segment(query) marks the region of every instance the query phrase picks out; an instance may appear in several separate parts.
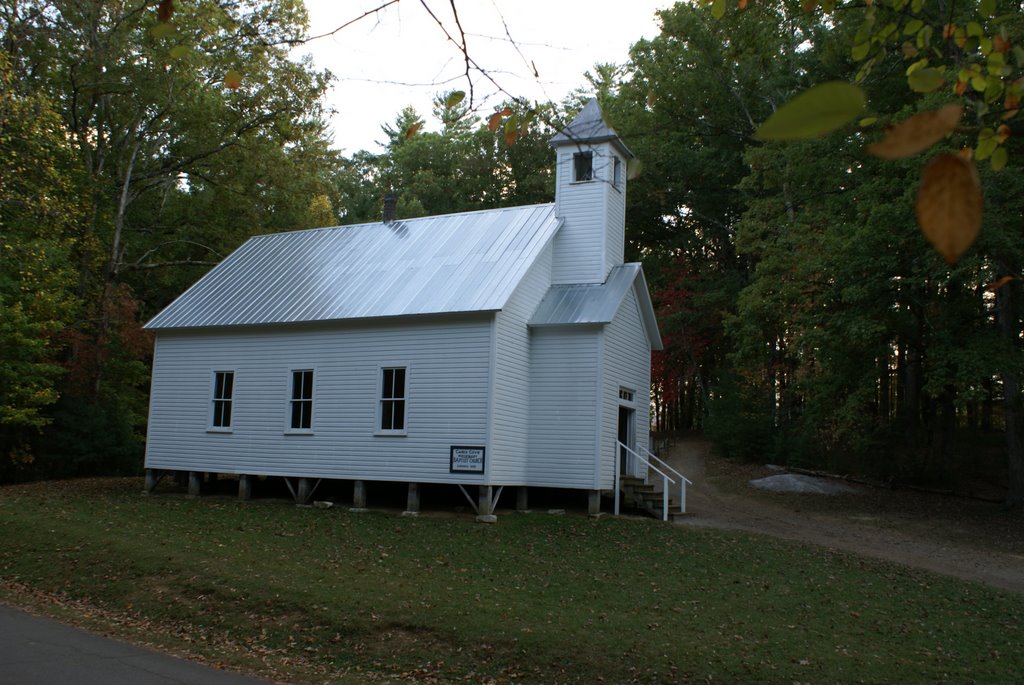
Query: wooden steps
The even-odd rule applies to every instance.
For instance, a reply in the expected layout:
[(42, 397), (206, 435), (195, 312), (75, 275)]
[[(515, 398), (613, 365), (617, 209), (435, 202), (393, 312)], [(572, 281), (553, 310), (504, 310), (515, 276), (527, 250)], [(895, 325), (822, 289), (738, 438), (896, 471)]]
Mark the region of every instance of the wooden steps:
[[(622, 495), (621, 503), (627, 507), (633, 507), (661, 521), (663, 513), (663, 500), (662, 493), (656, 490), (654, 485), (645, 483), (643, 479), (630, 476), (620, 476), (620, 488)], [(669, 517), (673, 522), (687, 515), (679, 511), (678, 499), (669, 494)]]

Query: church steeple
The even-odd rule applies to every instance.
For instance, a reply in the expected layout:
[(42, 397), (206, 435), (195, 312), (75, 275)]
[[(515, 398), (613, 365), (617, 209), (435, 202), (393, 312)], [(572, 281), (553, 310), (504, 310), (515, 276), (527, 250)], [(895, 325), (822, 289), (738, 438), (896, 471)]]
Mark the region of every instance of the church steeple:
[(569, 125), (549, 141), (556, 151), (556, 210), (563, 223), (554, 240), (553, 283), (603, 283), (611, 267), (623, 264), (626, 176), (626, 162), (634, 156), (611, 127), (606, 124), (597, 99), (592, 99)]

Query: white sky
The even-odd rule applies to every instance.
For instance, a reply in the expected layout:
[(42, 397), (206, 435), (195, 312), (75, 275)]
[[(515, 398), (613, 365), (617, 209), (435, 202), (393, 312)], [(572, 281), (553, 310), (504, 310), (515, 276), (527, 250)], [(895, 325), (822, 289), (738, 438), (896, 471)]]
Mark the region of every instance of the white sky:
[[(508, 92), (534, 101), (559, 100), (585, 82), (583, 73), (599, 62), (625, 63), (631, 43), (658, 33), (655, 11), (671, 4), (671, 0), (456, 0), (456, 5), (472, 58)], [(337, 79), (328, 97), (328, 105), (336, 111), (331, 123), (335, 146), (350, 154), (361, 149), (380, 151), (375, 142), (384, 139), (380, 124), (392, 122), (402, 108), (412, 104), (432, 129), (431, 104), (434, 94), (453, 89), (468, 91), (463, 58), (426, 11), (421, 0), (403, 0), (373, 16), (369, 16), (331, 36), (315, 40), (295, 50), (297, 55), (312, 54), (316, 68), (328, 68)], [(306, 0), (313, 36), (326, 33), (380, 5), (385, 0)], [(474, 104), (486, 117), (505, 96), (495, 94), (495, 87), (477, 74), (474, 78)], [(428, 5), (453, 35), (457, 36), (449, 0), (426, 0)], [(508, 38), (501, 18), (522, 53), (518, 54)], [(531, 62), (535, 64), (540, 78), (534, 80)]]

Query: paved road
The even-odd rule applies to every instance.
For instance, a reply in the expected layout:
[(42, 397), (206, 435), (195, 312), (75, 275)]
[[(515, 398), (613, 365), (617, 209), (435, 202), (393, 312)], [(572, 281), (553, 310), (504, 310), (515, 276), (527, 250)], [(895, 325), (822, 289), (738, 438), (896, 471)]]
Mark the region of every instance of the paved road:
[(211, 668), (112, 639), (103, 637), (44, 618), (38, 617), (0, 604), (0, 684), (9, 685), (268, 685), (265, 681)]

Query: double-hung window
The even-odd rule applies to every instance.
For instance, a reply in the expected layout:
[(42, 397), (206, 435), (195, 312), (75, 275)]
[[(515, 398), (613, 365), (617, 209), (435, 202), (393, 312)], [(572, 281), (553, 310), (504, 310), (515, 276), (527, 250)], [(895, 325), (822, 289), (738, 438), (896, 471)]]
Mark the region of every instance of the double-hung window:
[(289, 426), (291, 431), (312, 431), (313, 389), (314, 372), (310, 369), (304, 370), (292, 370), (291, 375), (291, 390), (289, 404), (290, 421)]
[(583, 152), (578, 152), (573, 155), (573, 174), (574, 182), (582, 182), (594, 180), (593, 155), (593, 151), (585, 151)]
[(406, 430), (406, 391), (407, 371), (405, 367), (383, 367), (381, 371), (381, 388), (379, 404), (379, 431), (383, 433), (404, 434)]
[(213, 375), (212, 403), (212, 409), (210, 425), (212, 429), (227, 430), (232, 426), (233, 390), (233, 371), (215, 371)]

